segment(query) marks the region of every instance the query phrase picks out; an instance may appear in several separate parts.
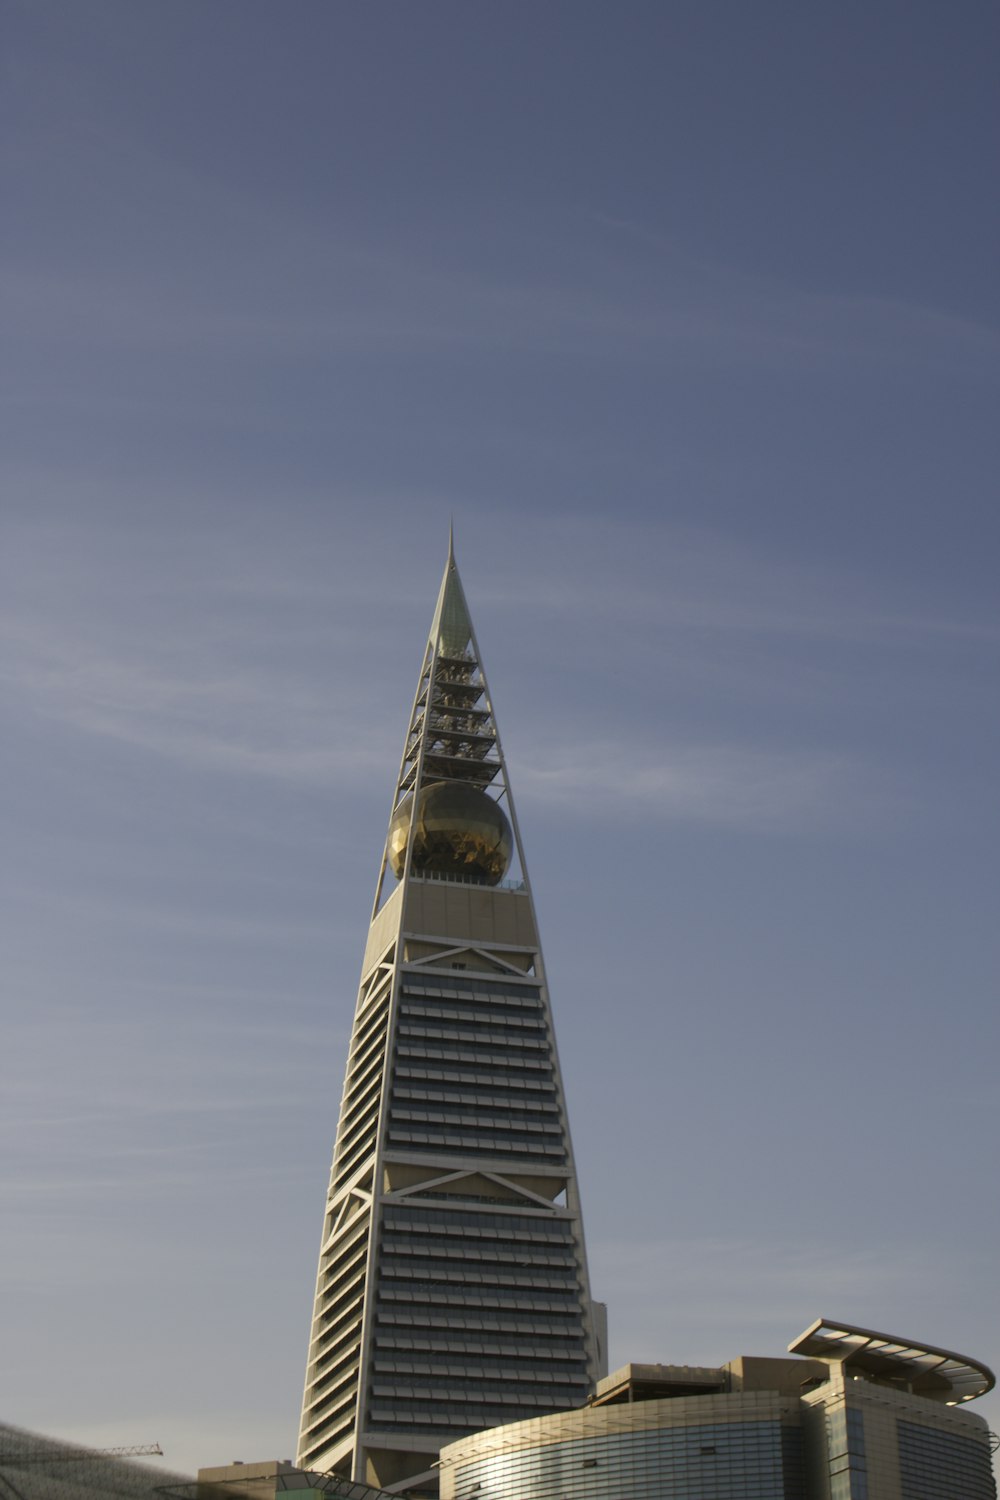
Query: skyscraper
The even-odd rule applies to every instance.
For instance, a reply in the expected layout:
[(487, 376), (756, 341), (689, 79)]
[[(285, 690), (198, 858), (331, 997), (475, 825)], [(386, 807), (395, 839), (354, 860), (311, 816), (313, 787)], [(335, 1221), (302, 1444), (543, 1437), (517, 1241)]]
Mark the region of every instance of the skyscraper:
[(297, 1462), (389, 1489), (432, 1488), (441, 1445), (485, 1427), (580, 1406), (598, 1373), (583, 1234), (571, 1145), (533, 902), (493, 706), (451, 545), (410, 716), (365, 949), (324, 1222)]

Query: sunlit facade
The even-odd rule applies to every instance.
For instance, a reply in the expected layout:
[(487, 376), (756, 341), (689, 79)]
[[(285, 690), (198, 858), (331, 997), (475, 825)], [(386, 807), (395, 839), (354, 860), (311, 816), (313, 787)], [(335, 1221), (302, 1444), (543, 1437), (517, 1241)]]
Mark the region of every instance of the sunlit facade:
[(514, 1423), (447, 1446), (441, 1453), (441, 1500), (662, 1500), (996, 1500), (987, 1424), (964, 1405), (993, 1386), (992, 1373), (977, 1361), (868, 1330), (819, 1321), (789, 1348), (801, 1357), (741, 1358), (721, 1367), (628, 1366), (599, 1383), (594, 1401), (575, 1413)]
[(996, 1500), (988, 1424), (965, 1406), (994, 1387), (994, 1376), (985, 1364), (953, 1352), (855, 1326), (819, 1320), (789, 1347), (791, 1351), (826, 1366), (827, 1374), (803, 1393), (803, 1422), (808, 1458), (809, 1495), (833, 1500)]
[(297, 1464), (386, 1488), (433, 1490), (440, 1446), (461, 1435), (536, 1414), (570, 1411), (586, 1400), (598, 1372), (582, 1227), (573, 1159), (534, 907), (493, 707), (453, 554), (450, 548), (404, 745), (363, 964), (325, 1215)]

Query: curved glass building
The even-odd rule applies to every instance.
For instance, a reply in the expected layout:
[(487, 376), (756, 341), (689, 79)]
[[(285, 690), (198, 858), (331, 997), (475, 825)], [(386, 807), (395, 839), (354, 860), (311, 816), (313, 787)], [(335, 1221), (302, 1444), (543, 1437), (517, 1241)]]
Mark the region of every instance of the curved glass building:
[(442, 1500), (665, 1500), (996, 1500), (988, 1429), (983, 1419), (963, 1409), (966, 1402), (992, 1388), (994, 1378), (985, 1365), (953, 1353), (847, 1325), (818, 1321), (789, 1347), (799, 1358), (740, 1358), (723, 1367), (628, 1366), (599, 1383), (593, 1403), (571, 1414), (515, 1423), (448, 1446), (442, 1451)]

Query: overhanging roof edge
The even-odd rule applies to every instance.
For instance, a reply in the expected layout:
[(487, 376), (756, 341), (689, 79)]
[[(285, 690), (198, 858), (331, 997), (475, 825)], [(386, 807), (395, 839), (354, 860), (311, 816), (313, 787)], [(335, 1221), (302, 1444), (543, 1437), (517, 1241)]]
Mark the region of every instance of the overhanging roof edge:
[(965, 1402), (985, 1394), (995, 1387), (996, 1379), (992, 1370), (982, 1362), (954, 1351), (856, 1325), (819, 1318), (787, 1346), (789, 1353), (813, 1358), (841, 1360), (883, 1371), (886, 1365), (897, 1366), (900, 1372), (934, 1375), (947, 1384), (956, 1401)]

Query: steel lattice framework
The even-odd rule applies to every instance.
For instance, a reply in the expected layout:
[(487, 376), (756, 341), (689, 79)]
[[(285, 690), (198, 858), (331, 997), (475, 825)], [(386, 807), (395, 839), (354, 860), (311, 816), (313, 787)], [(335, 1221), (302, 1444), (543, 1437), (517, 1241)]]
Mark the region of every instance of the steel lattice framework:
[[(596, 1356), (582, 1226), (568, 1123), (532, 897), (493, 706), (451, 545), (407, 731), (362, 970), (326, 1207), (297, 1464), (392, 1490), (433, 1490), (437, 1454), (442, 1444), (485, 1427), (579, 1406), (594, 1388)], [(412, 837), (424, 788), (451, 782), (478, 789), (502, 806), (513, 831), (515, 878), (496, 884), (416, 868)], [(394, 826), (403, 855), (393, 890), (390, 843)]]

